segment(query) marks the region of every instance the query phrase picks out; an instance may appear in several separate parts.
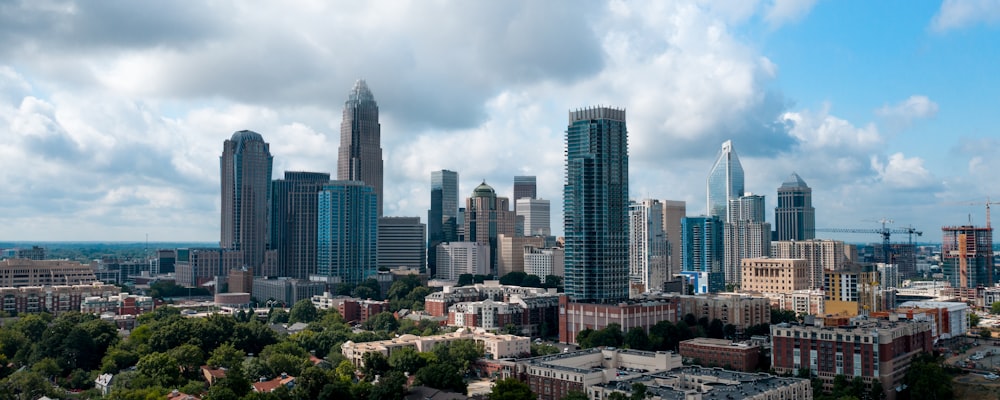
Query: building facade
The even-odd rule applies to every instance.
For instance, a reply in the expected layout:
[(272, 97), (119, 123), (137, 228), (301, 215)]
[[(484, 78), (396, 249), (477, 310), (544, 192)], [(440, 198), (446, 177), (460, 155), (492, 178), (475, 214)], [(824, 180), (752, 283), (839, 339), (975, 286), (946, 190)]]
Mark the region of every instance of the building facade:
[(524, 236), (547, 236), (551, 235), (550, 201), (545, 199), (520, 198), (515, 201), (515, 212), (518, 219), (521, 223), (523, 227), (522, 231)]
[(716, 161), (711, 170), (707, 182), (707, 210), (710, 217), (718, 217), (724, 222), (730, 222), (730, 200), (736, 200), (744, 195), (744, 171), (730, 139), (723, 143)]
[(979, 286), (990, 287), (995, 283), (992, 244), (992, 227), (959, 226), (943, 227), (942, 256), (943, 271), (947, 281), (955, 288), (975, 288)]
[(380, 146), (380, 134), (379, 109), (372, 93), (364, 80), (358, 80), (354, 85), (344, 106), (341, 130), (340, 146), (338, 152), (337, 179), (343, 181), (359, 181), (371, 187), (376, 198), (377, 217), (382, 216), (384, 198), (383, 183), (383, 167), (382, 150)]
[(775, 212), (776, 237), (777, 241), (797, 241), (815, 239), (815, 210), (811, 201), (812, 191), (797, 173), (793, 172), (781, 185), (777, 190), (778, 202)]
[(757, 371), (761, 350), (760, 346), (744, 343), (735, 343), (727, 339), (695, 338), (679, 342), (678, 353), (683, 357), (691, 360), (695, 364), (707, 367), (719, 367), (729, 370), (748, 372)]
[(241, 251), (216, 248), (178, 248), (177, 253), (177, 260), (175, 266), (175, 284), (186, 287), (198, 287), (214, 281), (219, 277), (227, 277), (230, 270), (243, 268), (245, 258)]
[(472, 196), (465, 200), (465, 241), (481, 243), (487, 245), (490, 251), (490, 273), (497, 273), (497, 251), (500, 247), (499, 242), (499, 235), (514, 236), (514, 212), (510, 210), (510, 201), (505, 197), (498, 197), (495, 190), (484, 181), (472, 191)]
[(0, 260), (0, 287), (9, 287), (13, 288), (32, 286), (73, 285), (88, 284), (98, 281), (92, 266), (73, 261), (63, 260), (36, 260), (15, 258), (11, 259)]
[(405, 267), (421, 270), (425, 269), (426, 255), (426, 232), (425, 225), (421, 222), (419, 217), (379, 217), (378, 222), (378, 267), (390, 268)]
[(565, 278), (564, 285), (567, 295), (579, 302), (614, 303), (628, 298), (628, 204), (628, 144), (625, 109), (595, 107), (570, 112), (566, 138), (566, 175), (564, 188)]
[(221, 229), (220, 248), (240, 251), (244, 259), (242, 264), (254, 268), (259, 268), (264, 261), (264, 253), (268, 246), (268, 203), (270, 195), (273, 158), (269, 151), (269, 144), (264, 141), (261, 135), (253, 131), (243, 130), (234, 133), (230, 139), (224, 142), (223, 154), (220, 158), (221, 182)]
[(789, 293), (810, 288), (806, 261), (802, 259), (752, 258), (742, 259), (742, 272), (743, 282), (740, 290), (764, 293)]
[(663, 219), (664, 225), (663, 230), (666, 236), (668, 242), (669, 260), (670, 258), (668, 277), (672, 277), (681, 270), (681, 256), (682, 220), (686, 215), (686, 205), (685, 201), (667, 200), (662, 201), (663, 209)]
[[(704, 282), (696, 287), (696, 293), (715, 292), (722, 292), (725, 288), (725, 278), (723, 269), (724, 257), (724, 222), (718, 217), (685, 217), (682, 221), (682, 273), (704, 273), (708, 282)], [(701, 287), (705, 287), (705, 291), (700, 291)]]
[(561, 277), (564, 275), (564, 248), (542, 248), (526, 247), (524, 254), (524, 272), (530, 275), (534, 275), (543, 279), (549, 275), (553, 275)]
[(338, 284), (343, 283), (357, 285), (376, 274), (378, 259), (377, 247), (378, 233), (377, 196), (372, 187), (358, 181), (334, 181), (322, 188), (318, 195), (317, 274), (309, 279), (321, 280), (329, 284)]
[(489, 245), (475, 242), (452, 242), (439, 244), (436, 249), (436, 261), (438, 268), (436, 278), (448, 281), (457, 281), (462, 274), (485, 275), (490, 272), (490, 252)]
[(799, 241), (775, 241), (771, 243), (771, 256), (776, 258), (806, 259), (811, 289), (822, 289), (824, 285), (824, 271), (842, 270), (847, 264), (845, 244), (841, 241), (818, 239)]
[[(544, 246), (546, 238), (538, 236), (510, 236), (503, 234), (498, 235), (497, 268), (497, 277), (501, 277), (512, 272), (527, 272), (525, 269), (525, 260), (526, 248), (539, 248)], [(540, 275), (543, 279), (546, 275)]]
[(741, 283), (741, 260), (745, 258), (756, 258), (768, 256), (770, 252), (771, 225), (764, 220), (765, 197), (748, 193), (735, 200), (731, 200), (729, 208), (730, 215), (724, 229), (724, 267), (726, 285), (739, 286)]
[(318, 194), (322, 187), (330, 182), (330, 174), (326, 173), (285, 171), (283, 179), (273, 180), (271, 184), (271, 197), (270, 246), (278, 251), (277, 271), (259, 271), (258, 276), (282, 276), (300, 279), (307, 279), (309, 275), (316, 273), (316, 255), (318, 212)]
[(427, 229), (427, 263), (430, 276), (435, 276), (436, 270), (436, 256), (434, 252), (437, 245), (443, 242), (451, 242), (458, 241), (458, 229), (459, 223), (458, 208), (458, 172), (447, 170), (441, 170), (431, 172), (431, 205), (428, 212)]
[(2, 310), (10, 315), (45, 312), (56, 314), (73, 311), (79, 312), (86, 299), (92, 297), (106, 298), (120, 294), (119, 287), (96, 282), (86, 284), (58, 285), (7, 287), (0, 288), (0, 299), (2, 299)]
[(666, 236), (663, 230), (663, 204), (656, 199), (646, 199), (639, 202), (630, 203), (629, 248), (629, 258), (630, 278), (629, 293), (631, 298), (650, 291), (662, 291), (664, 282), (669, 279), (669, 251)]

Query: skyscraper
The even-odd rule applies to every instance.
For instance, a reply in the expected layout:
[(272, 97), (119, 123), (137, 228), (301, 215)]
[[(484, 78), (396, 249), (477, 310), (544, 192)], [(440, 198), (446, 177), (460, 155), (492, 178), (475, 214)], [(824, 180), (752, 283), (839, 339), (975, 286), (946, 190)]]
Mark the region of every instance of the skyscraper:
[(377, 249), (378, 224), (377, 209), (377, 196), (372, 187), (358, 181), (333, 181), (323, 187), (318, 196), (317, 273), (311, 280), (335, 284), (345, 283), (355, 285), (376, 274), (378, 258)]
[(630, 208), (629, 264), (630, 268), (630, 298), (646, 292), (662, 290), (664, 282), (668, 281), (668, 252), (666, 235), (663, 230), (663, 205), (659, 200), (647, 199), (640, 202), (632, 202)]
[(942, 256), (943, 266), (942, 271), (953, 288), (970, 289), (979, 286), (991, 287), (995, 283), (992, 244), (992, 227), (977, 227), (969, 225), (959, 226), (943, 227)]
[(523, 236), (548, 236), (551, 234), (550, 207), (550, 201), (544, 199), (520, 198), (514, 203), (518, 205), (515, 210), (519, 222), (523, 224)]
[(742, 259), (747, 258), (758, 258), (770, 255), (771, 225), (765, 221), (765, 196), (748, 193), (746, 195), (729, 202), (729, 222), (724, 223), (724, 245), (725, 259), (724, 263), (725, 283), (729, 285), (741, 285)]
[(458, 173), (450, 170), (441, 170), (431, 172), (431, 206), (428, 212), (427, 235), (427, 263), (430, 275), (435, 277), (436, 269), (436, 257), (435, 252), (438, 244), (445, 242), (453, 242), (458, 240)]
[(663, 200), (664, 230), (668, 242), (670, 263), (667, 278), (670, 279), (677, 273), (681, 271), (681, 244), (682, 220), (686, 215), (686, 205), (685, 201)]
[(419, 217), (380, 217), (378, 221), (378, 268), (393, 268), (402, 267), (422, 269), (426, 266), (426, 240), (425, 225), (421, 222)]
[(318, 209), (318, 192), (330, 182), (330, 174), (326, 173), (285, 171), (283, 179), (272, 180), (271, 221), (270, 247), (278, 250), (278, 275), (300, 279), (308, 279), (309, 274), (316, 274), (316, 256)]
[(524, 198), (536, 199), (537, 195), (536, 176), (515, 176), (514, 180), (513, 190), (515, 205), (517, 200)]
[(778, 241), (797, 240), (815, 239), (815, 210), (812, 205), (811, 198), (812, 191), (798, 174), (793, 172), (781, 185), (777, 190), (778, 202), (775, 212), (775, 222), (776, 236)]
[(744, 195), (744, 172), (738, 157), (732, 145), (732, 141), (727, 141), (723, 143), (718, 157), (710, 172), (707, 183), (707, 204), (709, 216), (718, 216), (725, 222), (730, 222), (729, 218), (731, 214), (729, 210), (731, 200), (736, 200)]
[(273, 162), (273, 158), (269, 151), (269, 144), (264, 141), (261, 135), (253, 131), (243, 130), (234, 133), (230, 139), (224, 142), (224, 149), (220, 159), (221, 183), (221, 229), (220, 248), (243, 251), (243, 265), (252, 268), (258, 268), (263, 262), (268, 240), (268, 200), (270, 196), (270, 182)]
[(571, 300), (578, 302), (614, 303), (628, 298), (629, 269), (628, 264), (629, 217), (628, 180), (628, 146), (625, 109), (594, 107), (569, 112), (569, 121), (566, 133), (566, 173), (564, 189), (565, 272), (564, 288)]
[(497, 265), (498, 235), (514, 236), (514, 225), (515, 213), (510, 210), (509, 200), (505, 197), (497, 197), (495, 190), (484, 182), (475, 188), (471, 197), (467, 199), (464, 222), (465, 226), (466, 241), (488, 244), (490, 253), (490, 273), (498, 273)]
[(377, 215), (382, 217), (384, 200), (383, 183), (383, 167), (382, 150), (380, 146), (380, 130), (378, 105), (364, 80), (358, 80), (352, 89), (348, 99), (345, 103), (341, 128), (341, 138), (338, 157), (337, 180), (350, 180), (363, 182), (373, 188), (377, 198)]
[(682, 273), (696, 279), (699, 283), (695, 285), (697, 293), (718, 292), (725, 289), (725, 278), (723, 268), (724, 257), (723, 240), (724, 222), (717, 216), (709, 217), (701, 216), (699, 217), (685, 217), (682, 221)]

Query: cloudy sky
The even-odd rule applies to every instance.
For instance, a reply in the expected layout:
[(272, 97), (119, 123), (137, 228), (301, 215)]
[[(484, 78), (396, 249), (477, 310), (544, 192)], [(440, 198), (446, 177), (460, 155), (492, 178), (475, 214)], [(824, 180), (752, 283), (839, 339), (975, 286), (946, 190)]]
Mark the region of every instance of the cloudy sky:
[(733, 0), (729, 1), (389, 1), (175, 2), (17, 0), (0, 3), (0, 240), (86, 240), (219, 241), (219, 159), (225, 139), (238, 129), (256, 130), (270, 143), (277, 177), (285, 170), (335, 171), (342, 106), (355, 79), (366, 79), (380, 105), (385, 168), (385, 214), (427, 217), (430, 171), (444, 168), (459, 171), (463, 198), (483, 179), (509, 197), (514, 175), (538, 175), (540, 197), (553, 200), (553, 229), (561, 234), (564, 132), (569, 109), (606, 104), (627, 109), (630, 146), (631, 197), (686, 200), (689, 215), (704, 214), (706, 177), (722, 142), (731, 138), (746, 170), (746, 190), (766, 195), (769, 208), (775, 205), (776, 188), (794, 170), (813, 188), (818, 227), (875, 228), (882, 217), (923, 230), (927, 241), (940, 241), (940, 226), (984, 222), (987, 196), (1000, 200), (1000, 135), (995, 118), (1000, 107), (1000, 0), (890, 1)]

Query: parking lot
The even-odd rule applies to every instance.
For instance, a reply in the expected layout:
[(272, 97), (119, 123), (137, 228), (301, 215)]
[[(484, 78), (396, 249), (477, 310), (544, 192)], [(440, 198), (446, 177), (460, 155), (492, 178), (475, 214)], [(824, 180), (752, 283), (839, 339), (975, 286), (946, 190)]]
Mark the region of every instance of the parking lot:
[[(997, 372), (1000, 368), (1000, 347), (991, 343), (985, 344), (980, 341), (978, 346), (972, 346), (966, 351), (960, 354), (952, 354), (945, 363), (963, 368), (981, 371), (986, 371)], [(984, 358), (977, 360), (973, 359), (975, 354), (980, 352), (984, 353)]]

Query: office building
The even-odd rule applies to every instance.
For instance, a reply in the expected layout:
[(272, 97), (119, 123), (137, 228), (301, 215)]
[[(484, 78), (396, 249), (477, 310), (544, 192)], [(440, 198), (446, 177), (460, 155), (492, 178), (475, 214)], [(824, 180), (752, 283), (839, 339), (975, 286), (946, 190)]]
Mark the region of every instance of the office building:
[(90, 284), (98, 281), (92, 266), (73, 261), (63, 260), (36, 260), (15, 258), (0, 261), (0, 287), (14, 287), (70, 285)]
[(724, 257), (724, 224), (721, 218), (716, 216), (709, 217), (701, 216), (697, 217), (685, 217), (682, 221), (682, 274), (695, 273), (704, 274), (708, 281), (695, 286), (696, 293), (719, 292), (725, 290), (725, 278), (723, 269)]
[(681, 254), (682, 220), (686, 215), (686, 205), (685, 201), (666, 200), (662, 201), (663, 211), (664, 232), (668, 243), (669, 269), (666, 275), (670, 278), (681, 271)]
[(315, 281), (322, 281), (328, 284), (345, 284), (357, 285), (376, 274), (378, 258), (377, 249), (378, 232), (377, 195), (372, 187), (358, 181), (333, 181), (323, 187), (318, 196), (317, 274), (309, 278)]
[(812, 205), (812, 190), (799, 175), (793, 172), (781, 185), (777, 190), (778, 202), (775, 212), (775, 219), (776, 239), (780, 241), (797, 241), (815, 239), (815, 210)]
[(524, 236), (551, 236), (550, 201), (543, 199), (520, 198), (515, 201), (515, 211), (518, 221), (522, 227), (522, 232)]
[(344, 106), (341, 128), (341, 138), (338, 154), (337, 179), (343, 181), (359, 181), (373, 188), (377, 201), (377, 217), (382, 216), (384, 199), (383, 182), (383, 167), (382, 150), (380, 146), (380, 134), (379, 109), (372, 93), (364, 80), (358, 80), (353, 87)]
[(755, 372), (759, 367), (759, 359), (761, 352), (761, 346), (743, 342), (735, 343), (729, 339), (695, 338), (679, 342), (678, 352), (683, 358), (694, 360), (694, 364), (705, 366), (718, 367), (728, 370), (748, 372)]
[(156, 257), (154, 260), (155, 269), (151, 267), (151, 272), (153, 275), (162, 274), (169, 274), (174, 272), (177, 256), (176, 249), (160, 249), (156, 251)]
[(652, 291), (662, 291), (664, 282), (671, 278), (668, 274), (668, 250), (666, 236), (663, 230), (663, 204), (657, 200), (651, 199), (646, 199), (639, 202), (632, 202), (630, 206), (629, 266), (630, 270), (630, 282), (629, 291), (630, 297), (635, 297), (640, 294)]
[(316, 254), (318, 213), (318, 194), (323, 186), (330, 183), (330, 174), (326, 173), (285, 171), (283, 179), (272, 180), (271, 219), (270, 244), (272, 248), (277, 250), (277, 273), (269, 273), (258, 269), (258, 276), (281, 276), (299, 279), (307, 279), (309, 275), (316, 273)]
[(570, 112), (566, 138), (566, 175), (564, 189), (565, 275), (564, 285), (566, 294), (576, 302), (614, 303), (627, 298), (629, 273), (628, 262), (628, 144), (625, 109), (594, 107)]
[(741, 290), (765, 293), (790, 293), (794, 291), (809, 289), (809, 278), (806, 260), (800, 259), (754, 258), (744, 258), (742, 262), (742, 283)]
[(438, 270), (435, 278), (448, 281), (458, 281), (460, 275), (464, 274), (479, 275), (487, 275), (490, 270), (490, 248), (488, 244), (473, 242), (451, 242), (439, 244), (435, 252), (437, 260)]
[(427, 263), (430, 276), (435, 276), (436, 270), (436, 256), (434, 251), (439, 243), (458, 241), (459, 214), (458, 184), (458, 173), (454, 171), (442, 170), (431, 172), (431, 205), (428, 212), (427, 229)]
[[(526, 247), (539, 248), (544, 247), (545, 243), (545, 238), (538, 236), (510, 236), (502, 234), (498, 236), (498, 245), (497, 278), (502, 277), (512, 272), (526, 272), (524, 262), (526, 251)], [(544, 279), (544, 275), (538, 276)]]
[(311, 299), (313, 296), (320, 295), (325, 291), (327, 284), (323, 282), (304, 280), (289, 278), (280, 278), (272, 279), (261, 277), (253, 278), (253, 296), (258, 299), (261, 305), (278, 306), (289, 308), (297, 302), (304, 299)]
[(540, 277), (544, 281), (545, 276), (552, 275), (562, 277), (564, 274), (564, 249), (556, 247), (554, 248), (543, 248), (525, 247), (524, 258), (524, 272), (530, 275), (534, 275)]
[(995, 283), (992, 244), (992, 227), (976, 227), (967, 225), (965, 226), (942, 227), (943, 236), (941, 256), (945, 278), (955, 288), (975, 288), (979, 286), (990, 287)]
[(241, 251), (217, 248), (178, 248), (175, 266), (175, 281), (177, 285), (188, 287), (199, 287), (219, 280), (217, 278), (227, 279), (230, 270), (243, 268), (245, 258)]
[(380, 217), (378, 221), (378, 268), (394, 268), (403, 267), (424, 270), (426, 260), (426, 242), (425, 225), (421, 222), (419, 217)]
[(515, 176), (514, 179), (513, 192), (515, 201), (523, 198), (532, 199), (536, 199), (537, 195), (536, 176)]
[(724, 229), (725, 262), (724, 263), (725, 281), (727, 285), (736, 286), (741, 285), (741, 259), (767, 257), (770, 253), (771, 225), (764, 220), (765, 210), (765, 197), (749, 193), (735, 200), (731, 200), (729, 209), (730, 215)]
[(771, 243), (771, 256), (775, 258), (783, 258), (806, 259), (811, 289), (822, 289), (824, 285), (823, 271), (843, 270), (847, 263), (846, 250), (844, 242), (835, 240), (814, 239), (799, 241), (775, 241)]
[(269, 151), (269, 144), (264, 141), (261, 135), (253, 131), (243, 130), (234, 133), (230, 139), (225, 141), (223, 153), (220, 159), (221, 181), (221, 231), (220, 246), (224, 249), (240, 251), (243, 257), (243, 265), (253, 268), (259, 268), (263, 262), (268, 243), (268, 204), (270, 193), (273, 158)]
[(499, 235), (514, 236), (514, 212), (510, 210), (509, 200), (505, 197), (497, 197), (496, 193), (492, 187), (488, 185), (484, 182), (475, 188), (471, 197), (467, 199), (466, 204), (464, 223), (466, 241), (477, 242), (488, 246), (490, 253), (490, 273), (497, 273), (497, 261), (498, 239)]
[(708, 215), (718, 217), (725, 222), (730, 222), (730, 200), (736, 200), (744, 195), (744, 172), (738, 157), (734, 149), (731, 141), (727, 140), (723, 143), (717, 159), (710, 172), (707, 182), (707, 203)]

